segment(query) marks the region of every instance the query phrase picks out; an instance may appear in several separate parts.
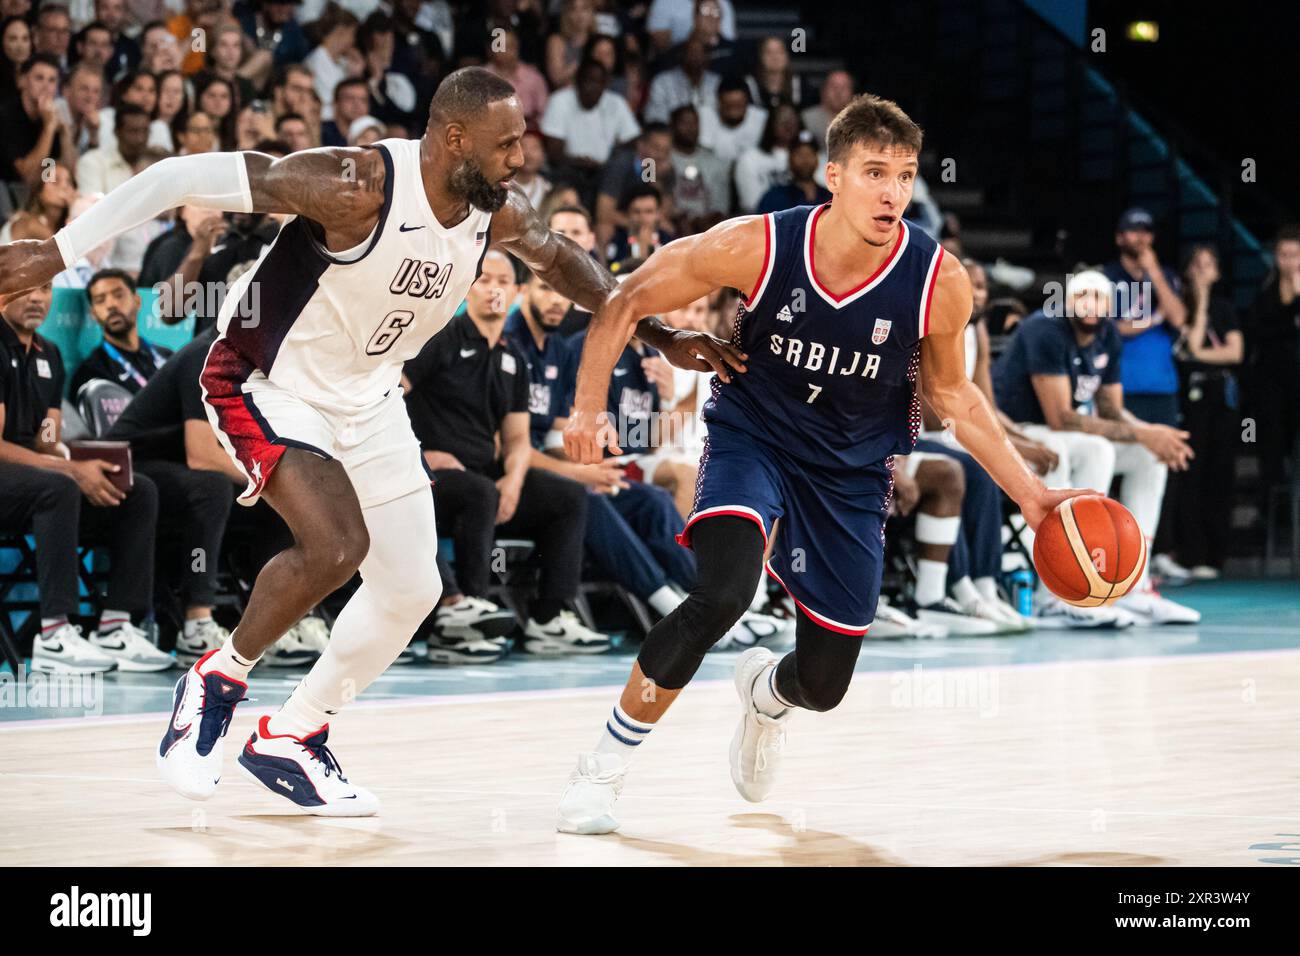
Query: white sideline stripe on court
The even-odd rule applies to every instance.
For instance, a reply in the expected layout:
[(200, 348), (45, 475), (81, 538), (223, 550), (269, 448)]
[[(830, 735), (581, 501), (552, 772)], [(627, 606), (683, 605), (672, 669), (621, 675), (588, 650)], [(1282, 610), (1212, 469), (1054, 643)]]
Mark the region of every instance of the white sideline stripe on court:
[[(349, 710), (390, 709), (430, 705), (440, 706), (521, 700), (574, 698), (592, 695), (621, 693), (625, 686), (620, 684), (575, 688), (559, 688), (432, 695), (355, 702), (347, 706)], [(954, 672), (1005, 669), (1010, 670), (1056, 668), (1083, 665), (1150, 665), (1174, 661), (1221, 660), (1226, 658), (1300, 656), (1300, 647), (1215, 653), (1175, 654), (1110, 658), (1091, 658), (1015, 663), (1008, 662), (954, 666), (935, 666), (931, 658), (931, 668)], [(171, 716), (171, 710), (150, 713), (78, 717), (24, 719), (0, 722), (0, 734), (27, 730), (56, 729), (104, 724), (131, 724), (165, 720)], [(691, 681), (693, 687), (732, 687), (732, 678)], [(240, 712), (256, 715), (273, 714), (279, 710), (277, 706), (252, 708)], [(904, 667), (865, 671), (857, 673), (885, 677)], [(925, 665), (928, 659), (917, 658), (913, 663)]]

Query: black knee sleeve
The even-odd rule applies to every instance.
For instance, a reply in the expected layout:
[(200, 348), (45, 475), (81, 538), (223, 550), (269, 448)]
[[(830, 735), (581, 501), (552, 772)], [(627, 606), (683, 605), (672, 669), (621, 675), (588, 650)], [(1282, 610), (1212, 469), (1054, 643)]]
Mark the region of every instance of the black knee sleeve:
[(642, 672), (659, 686), (668, 689), (678, 689), (685, 686), (697, 670), (704, 655), (740, 618), (752, 601), (762, 569), (764, 546), (761, 532), (753, 521), (732, 516), (717, 516), (703, 520), (691, 527), (691, 540), (698, 566), (697, 579), (686, 600), (648, 633), (638, 657)]
[(850, 684), (863, 637), (838, 633), (822, 627), (801, 613), (798, 619), (796, 634), (796, 649), (785, 656), (778, 664), (775, 680), (776, 689), (781, 698), (800, 708), (820, 712), (831, 710), (840, 703)]

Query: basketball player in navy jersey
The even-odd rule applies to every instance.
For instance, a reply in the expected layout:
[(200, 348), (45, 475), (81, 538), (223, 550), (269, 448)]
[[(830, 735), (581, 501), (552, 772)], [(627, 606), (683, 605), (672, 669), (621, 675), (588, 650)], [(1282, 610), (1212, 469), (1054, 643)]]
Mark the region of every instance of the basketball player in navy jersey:
[(731, 746), (731, 777), (742, 797), (759, 802), (773, 786), (787, 718), (794, 707), (822, 712), (838, 705), (849, 684), (861, 643), (875, 612), (882, 571), (883, 529), (892, 491), (892, 456), (911, 452), (921, 420), (914, 380), (919, 366), (925, 400), (955, 429), (955, 436), (1017, 503), (1033, 528), (1059, 503), (1083, 490), (1048, 490), (1010, 444), (992, 407), (966, 375), (963, 332), (972, 311), (971, 285), (960, 262), (903, 219), (917, 171), (922, 132), (895, 103), (864, 94), (841, 111), (828, 128), (826, 180), (834, 199), (825, 205), (739, 218), (663, 247), (606, 299), (590, 325), (565, 443), (570, 458), (589, 463), (620, 451), (604, 414), (610, 371), (641, 316), (671, 312), (722, 286), (740, 289), (744, 300), (735, 321), (733, 342), (742, 352), (745, 368), (717, 373), (703, 414), (709, 428), (692, 511), (681, 540), (696, 551), (699, 581), (684, 603), (651, 630), (594, 752), (584, 753), (561, 799), (556, 826), (564, 832), (605, 833), (619, 826), (612, 811), (631, 757), (696, 671), (705, 653), (749, 606), (776, 521), (781, 522), (766, 568), (798, 604), (797, 648), (778, 661), (767, 648), (752, 648), (739, 658), (734, 677), (743, 712)]
[[(264, 566), (237, 630), (225, 645), (200, 659), (177, 683), (172, 716), (155, 756), (165, 782), (191, 800), (211, 797), (222, 773), (222, 740), (256, 660), (294, 623), (360, 569), (363, 582), (337, 618), (328, 648), (277, 714), (262, 718), (240, 753), (239, 766), (254, 782), (312, 814), (360, 816), (376, 813), (375, 795), (346, 781), (326, 744), (330, 719), (392, 663), (440, 597), (432, 494), (399, 388), (402, 365), (451, 319), (492, 244), (511, 252), (565, 296), (595, 310), (616, 282), (578, 246), (549, 229), (510, 179), (523, 164), (524, 115), (512, 86), (485, 70), (469, 67), (447, 76), (432, 99), (428, 128), (421, 140), (384, 139), (372, 147), (308, 149), (278, 159), (256, 152), (195, 154), (163, 160), (118, 188), (51, 239), (0, 246), (0, 303), (46, 283), (88, 251), (178, 205), (293, 215), (258, 261), (228, 292), (201, 378), (209, 421), (223, 447), (248, 480), (241, 503), (265, 496), (293, 531), (295, 543)], [(638, 326), (638, 336), (684, 368), (720, 369), (735, 358), (729, 345), (701, 334), (675, 332), (653, 322)]]

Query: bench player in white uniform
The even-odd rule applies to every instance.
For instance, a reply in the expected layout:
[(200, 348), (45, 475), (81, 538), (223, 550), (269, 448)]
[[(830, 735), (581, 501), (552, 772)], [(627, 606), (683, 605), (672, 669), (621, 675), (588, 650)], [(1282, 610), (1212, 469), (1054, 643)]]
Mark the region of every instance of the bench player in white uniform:
[[(222, 771), (222, 741), (251, 669), (263, 652), (305, 613), (360, 570), (363, 583), (339, 615), (328, 648), (276, 715), (263, 718), (239, 754), (240, 767), (254, 780), (313, 814), (368, 815), (378, 811), (375, 796), (345, 780), (326, 744), (330, 719), (392, 663), (440, 597), (433, 499), (399, 389), (401, 366), (452, 318), (491, 244), (513, 253), (560, 292), (593, 312), (615, 281), (576, 244), (550, 231), (510, 180), (523, 163), (524, 116), (511, 86), (483, 69), (468, 68), (449, 75), (433, 98), (427, 132), (419, 141), (387, 140), (370, 147), (305, 150), (277, 160), (258, 152), (204, 154), (166, 159), (125, 183), (51, 240), (16, 242), (0, 248), (0, 302), (46, 282), (89, 250), (179, 204), (294, 215), (253, 269), (231, 288), (201, 380), (209, 418), (222, 444), (248, 478), (244, 504), (264, 496), (291, 527), (296, 543), (265, 565), (237, 631), (224, 646), (199, 660), (177, 683), (173, 714), (156, 756), (163, 778), (184, 796), (203, 800), (213, 793)], [(704, 370), (740, 362), (731, 346), (701, 333), (675, 332), (651, 320), (637, 334), (676, 364)]]

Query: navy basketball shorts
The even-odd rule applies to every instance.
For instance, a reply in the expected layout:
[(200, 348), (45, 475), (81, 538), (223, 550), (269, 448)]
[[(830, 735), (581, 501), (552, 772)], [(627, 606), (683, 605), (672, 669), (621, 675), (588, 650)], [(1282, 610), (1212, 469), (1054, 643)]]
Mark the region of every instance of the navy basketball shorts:
[[(884, 462), (850, 472), (813, 468), (746, 434), (712, 422), (701, 459), (693, 510), (678, 541), (689, 548), (691, 526), (711, 516), (730, 515), (755, 521), (771, 548), (766, 568), (810, 619), (824, 628), (849, 635), (864, 635), (875, 616), (882, 576), (884, 527), (892, 472)], [(774, 543), (771, 538), (777, 519), (781, 519)]]

